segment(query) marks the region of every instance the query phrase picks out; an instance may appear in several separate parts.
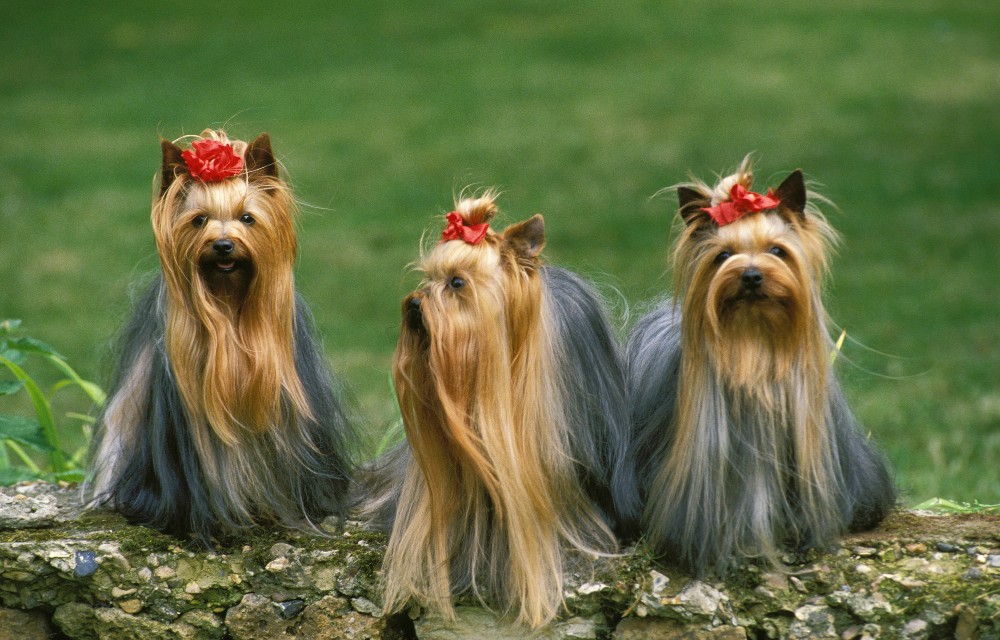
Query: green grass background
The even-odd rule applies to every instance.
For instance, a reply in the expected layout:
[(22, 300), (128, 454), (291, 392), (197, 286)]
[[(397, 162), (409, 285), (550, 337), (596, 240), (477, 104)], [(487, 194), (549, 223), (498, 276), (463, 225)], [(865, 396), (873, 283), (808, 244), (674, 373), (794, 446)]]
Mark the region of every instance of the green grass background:
[(83, 375), (107, 381), (101, 362), (109, 339), (128, 311), (130, 286), (157, 266), (148, 216), (152, 182), (159, 160), (158, 136), (174, 138), (220, 124), (243, 140), (268, 130), (304, 207), (297, 278), (318, 319), (329, 358), (353, 390), (366, 425), (376, 433), (394, 417), (388, 370), (398, 328), (398, 303), (416, 279), (406, 272), (425, 230), (436, 233), (455, 192), (468, 185), (499, 185), (505, 221), (546, 214), (549, 258), (618, 289), (634, 309), (670, 288), (665, 256), (674, 201), (649, 196), (693, 173), (706, 178), (734, 167), (747, 151), (757, 151), (760, 188), (800, 166), (840, 208), (830, 218), (844, 236), (828, 298), (833, 318), (866, 347), (848, 342), (841, 372), (861, 419), (888, 452), (910, 504), (935, 496), (1000, 503), (1000, 3), (980, 1), (831, 2), (824, 0), (641, 2), (339, 2), (136, 3), (113, 0), (99, 3), (6, 3), (0, 41), (0, 317), (22, 318), (27, 332), (57, 347)]

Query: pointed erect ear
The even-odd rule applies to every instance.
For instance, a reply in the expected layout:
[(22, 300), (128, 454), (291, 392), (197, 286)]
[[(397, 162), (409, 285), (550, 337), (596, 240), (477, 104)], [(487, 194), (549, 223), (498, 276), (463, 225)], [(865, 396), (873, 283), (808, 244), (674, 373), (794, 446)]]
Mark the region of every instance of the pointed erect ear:
[(182, 150), (176, 145), (170, 141), (163, 139), (161, 143), (162, 157), (160, 198), (164, 194), (179, 174), (188, 172), (186, 164), (183, 159), (182, 154)]
[(679, 205), (678, 213), (686, 224), (690, 224), (700, 217), (707, 215), (701, 208), (710, 206), (711, 202), (700, 192), (691, 188), (682, 186), (677, 188), (677, 192)]
[(544, 230), (544, 221), (542, 215), (537, 214), (525, 221), (508, 226), (503, 232), (503, 238), (521, 258), (536, 258), (540, 253), (545, 243)]
[(278, 178), (277, 164), (273, 155), (269, 135), (265, 131), (248, 145), (244, 156), (246, 169), (251, 180), (264, 176)]
[(778, 187), (775, 191), (775, 195), (779, 198), (782, 208), (786, 209), (798, 214), (800, 217), (804, 217), (806, 201), (806, 190), (802, 171), (797, 169), (788, 176)]

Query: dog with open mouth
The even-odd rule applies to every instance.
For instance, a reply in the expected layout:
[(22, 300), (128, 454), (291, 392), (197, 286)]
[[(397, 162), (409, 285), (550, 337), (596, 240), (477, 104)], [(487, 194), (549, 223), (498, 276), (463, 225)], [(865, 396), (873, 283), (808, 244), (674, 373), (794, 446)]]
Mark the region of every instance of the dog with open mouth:
[(89, 505), (107, 505), (132, 521), (180, 535), (192, 533), (201, 540), (269, 521), (295, 528), (314, 528), (324, 516), (344, 513), (351, 474), (352, 430), (315, 334), (309, 309), (295, 290), (293, 268), (297, 250), (295, 226), (296, 205), (289, 185), (281, 179), (267, 133), (249, 143), (230, 140), (224, 131), (208, 129), (183, 150), (177, 143), (163, 140), (161, 177), (151, 216), (161, 270), (136, 307), (119, 340), (115, 377), (93, 441), (86, 492)]

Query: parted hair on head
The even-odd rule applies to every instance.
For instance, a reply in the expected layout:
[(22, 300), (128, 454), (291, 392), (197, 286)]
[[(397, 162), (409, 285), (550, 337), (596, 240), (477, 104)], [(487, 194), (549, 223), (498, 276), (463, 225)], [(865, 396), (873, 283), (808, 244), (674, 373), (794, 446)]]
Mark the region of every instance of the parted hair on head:
[(89, 491), (95, 503), (109, 504), (132, 520), (177, 533), (193, 533), (206, 540), (216, 532), (231, 532), (262, 521), (315, 529), (319, 518), (345, 510), (353, 435), (319, 345), (307, 305), (296, 292), (293, 269), (297, 250), (296, 205), (289, 186), (280, 177), (267, 132), (248, 143), (232, 139), (222, 130), (207, 129), (198, 136), (187, 136), (177, 142), (161, 140), (160, 182), (150, 214), (161, 270), (137, 308), (120, 341), (116, 377), (93, 443)]
[(753, 193), (750, 156), (733, 172), (712, 185), (696, 179), (676, 187), (681, 228), (672, 251), (677, 301), (668, 300), (634, 325), (627, 342), (628, 383), (635, 438), (632, 445), (645, 495), (644, 532), (655, 551), (699, 574), (726, 572), (751, 557), (776, 562), (783, 548), (827, 545), (849, 530), (873, 526), (894, 506), (895, 492), (885, 460), (860, 429), (839, 388), (831, 364), (832, 341), (821, 291), (836, 234), (815, 203), (823, 198), (807, 192), (801, 170), (793, 171), (774, 189)]

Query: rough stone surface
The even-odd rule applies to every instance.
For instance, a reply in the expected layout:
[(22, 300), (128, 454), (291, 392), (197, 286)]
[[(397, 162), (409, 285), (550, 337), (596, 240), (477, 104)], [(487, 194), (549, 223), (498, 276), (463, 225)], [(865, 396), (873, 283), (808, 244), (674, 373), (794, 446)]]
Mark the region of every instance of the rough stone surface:
[(53, 634), (54, 630), (47, 615), (41, 611), (24, 611), (0, 607), (0, 638), (7, 638), (21, 640), (48, 640)]
[(749, 565), (726, 581), (694, 580), (671, 567), (653, 562), (643, 547), (625, 556), (569, 568), (565, 580), (566, 611), (550, 627), (531, 633), (478, 606), (473, 598), (459, 598), (455, 623), (417, 607), (385, 617), (377, 584), (385, 537), (350, 524), (323, 537), (284, 530), (256, 530), (208, 549), (140, 527), (128, 526), (120, 517), (104, 512), (81, 512), (77, 488), (35, 484), (0, 489), (0, 503), (13, 506), (0, 530), (0, 640), (58, 637), (87, 640), (127, 640), (167, 638), (173, 640), (378, 640), (514, 638), (598, 640), (796, 638), (874, 639), (879, 638), (1000, 638), (1000, 517), (977, 514), (942, 516), (902, 511), (893, 514), (877, 531), (845, 537), (839, 549), (785, 557), (785, 566), (767, 570)]
[(595, 640), (606, 628), (600, 616), (590, 617), (573, 617), (555, 622), (549, 626), (530, 634), (522, 627), (516, 626), (499, 618), (494, 614), (480, 608), (464, 606), (456, 608), (456, 620), (448, 621), (433, 613), (425, 613), (414, 622), (416, 636), (422, 640), (460, 640), (473, 637), (479, 640), (523, 640), (528, 637), (534, 640)]
[(58, 515), (56, 498), (48, 495), (33, 496), (15, 492), (11, 495), (6, 493), (0, 493), (0, 529), (37, 528), (51, 526)]
[(706, 629), (694, 628), (674, 620), (659, 618), (625, 618), (618, 624), (612, 635), (612, 640), (747, 640), (746, 628), (738, 626), (726, 626)]

